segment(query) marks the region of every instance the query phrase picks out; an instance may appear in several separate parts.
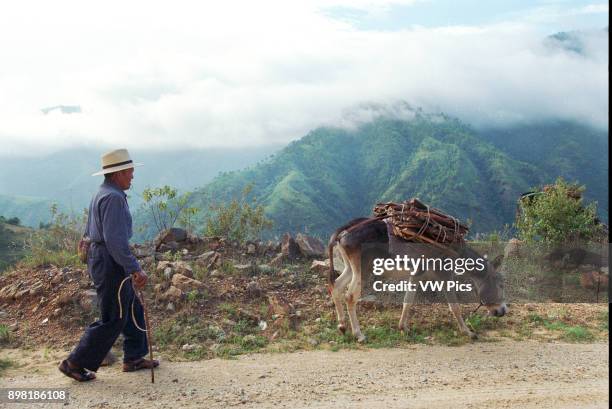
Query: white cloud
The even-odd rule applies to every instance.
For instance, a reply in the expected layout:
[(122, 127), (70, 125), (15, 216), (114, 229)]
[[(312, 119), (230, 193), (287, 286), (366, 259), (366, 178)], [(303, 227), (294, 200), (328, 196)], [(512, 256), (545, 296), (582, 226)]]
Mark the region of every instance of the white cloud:
[[(0, 76), (0, 143), (4, 152), (42, 150), (77, 144), (109, 143), (130, 147), (243, 146), (291, 141), (322, 124), (347, 124), (347, 110), (366, 102), (393, 104), (399, 100), (434, 111), (443, 111), (475, 124), (557, 117), (587, 121), (599, 127), (607, 126), (608, 70), (607, 35), (585, 36), (587, 58), (545, 47), (541, 34), (533, 25), (512, 23), (478, 27), (422, 28), (392, 32), (358, 31), (347, 23), (331, 19), (319, 11), (324, 7), (349, 4), (344, 0), (301, 3), (280, 1), (250, 2), (177, 2), (173, 3), (119, 2), (92, 3), (63, 1), (33, 3), (23, 2), (0, 6), (0, 49), (3, 55)], [(82, 106), (82, 114), (42, 113), (39, 109), (60, 104)], [(383, 9), (395, 1), (363, 1), (351, 6), (368, 10)]]

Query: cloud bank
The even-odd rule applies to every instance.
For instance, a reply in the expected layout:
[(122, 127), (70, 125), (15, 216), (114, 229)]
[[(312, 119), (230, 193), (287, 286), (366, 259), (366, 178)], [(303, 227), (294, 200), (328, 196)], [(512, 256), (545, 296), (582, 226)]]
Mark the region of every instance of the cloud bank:
[[(591, 33), (577, 33), (585, 50), (579, 54), (547, 42), (535, 22), (516, 20), (488, 25), (427, 28), (414, 27), (391, 31), (360, 30), (323, 12), (326, 7), (344, 5), (340, 0), (302, 3), (276, 1), (254, 2), (174, 2), (172, 7), (151, 2), (107, 2), (96, 5), (62, 1), (0, 6), (0, 47), (3, 51), (0, 86), (0, 154), (43, 152), (77, 145), (109, 145), (156, 149), (251, 146), (290, 142), (318, 126), (345, 124), (353, 107), (363, 114), (363, 103), (395, 105), (401, 100), (430, 112), (445, 112), (477, 126), (559, 118), (582, 121), (604, 129), (608, 123), (608, 31), (601, 30)], [(400, 1), (363, 1), (356, 3), (359, 9), (377, 13)], [(81, 112), (68, 114), (56, 109), (44, 114), (42, 109), (60, 105), (81, 107)], [(598, 12), (604, 8), (593, 5), (588, 12)]]

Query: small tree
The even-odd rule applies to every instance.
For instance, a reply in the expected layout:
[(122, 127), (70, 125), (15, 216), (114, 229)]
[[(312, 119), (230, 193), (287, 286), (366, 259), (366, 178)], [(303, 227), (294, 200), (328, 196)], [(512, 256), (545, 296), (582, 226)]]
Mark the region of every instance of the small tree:
[(20, 220), (18, 217), (13, 217), (7, 220), (6, 221), (7, 224), (15, 225), (16, 226), (20, 226), (21, 221)]
[(594, 202), (584, 207), (582, 195), (586, 187), (568, 183), (562, 178), (558, 178), (554, 185), (550, 185), (530, 196), (521, 198), (519, 203), (520, 211), (517, 216), (516, 225), (520, 238), (527, 242), (541, 241), (545, 244), (556, 245), (569, 243), (578, 240), (590, 240), (597, 236), (601, 228), (597, 220), (596, 204)]
[(59, 211), (56, 203), (51, 206), (51, 221), (47, 224), (30, 234), (25, 241), (24, 245), (26, 253), (25, 264), (32, 266), (41, 265), (49, 263), (60, 265), (80, 265), (77, 254), (77, 247), (84, 230), (87, 217), (87, 209), (83, 209), (83, 212), (79, 215), (69, 215)]
[(193, 223), (193, 219), (199, 210), (198, 208), (188, 206), (191, 193), (187, 192), (179, 196), (176, 189), (166, 185), (159, 188), (147, 188), (143, 191), (144, 209), (149, 211), (153, 219), (158, 234), (161, 231), (174, 227), (177, 222), (182, 225), (188, 230), (191, 230)]
[(205, 229), (205, 234), (211, 236), (220, 236), (232, 241), (244, 242), (246, 240), (259, 238), (263, 231), (272, 227), (272, 221), (266, 218), (263, 205), (257, 205), (257, 199), (248, 200), (248, 196), (252, 190), (252, 186), (248, 185), (244, 189), (240, 197), (234, 199), (228, 203), (210, 206), (211, 214), (208, 218)]

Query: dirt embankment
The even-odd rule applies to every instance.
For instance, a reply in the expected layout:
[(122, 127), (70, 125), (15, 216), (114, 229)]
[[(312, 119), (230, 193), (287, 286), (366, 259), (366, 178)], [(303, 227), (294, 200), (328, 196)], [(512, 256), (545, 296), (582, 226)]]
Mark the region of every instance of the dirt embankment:
[(78, 384), (60, 374), (54, 367), (61, 354), (43, 357), (39, 353), (16, 350), (6, 351), (1, 354), (28, 365), (10, 370), (0, 380), (2, 387), (49, 387), (68, 388), (71, 397), (68, 407), (83, 408), (173, 408), (178, 407), (217, 408), (236, 406), (254, 408), (302, 407), (319, 408), (407, 408), (607, 408), (609, 399), (608, 382), (608, 343), (576, 344), (504, 341), (496, 343), (478, 343), (456, 347), (416, 345), (407, 348), (342, 351), (310, 351), (287, 354), (261, 354), (245, 355), (233, 360), (216, 359), (194, 362), (163, 362), (156, 374), (156, 383), (152, 386), (148, 372), (122, 374), (119, 365), (101, 369), (95, 382)]

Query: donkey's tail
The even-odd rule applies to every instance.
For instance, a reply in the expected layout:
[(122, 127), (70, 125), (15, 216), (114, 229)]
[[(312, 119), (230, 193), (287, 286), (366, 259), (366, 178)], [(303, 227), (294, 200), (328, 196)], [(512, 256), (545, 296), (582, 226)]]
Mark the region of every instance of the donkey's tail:
[(327, 277), (328, 288), (331, 294), (335, 280), (339, 277), (334, 267), (334, 256), (333, 251), (334, 247), (338, 241), (338, 235), (343, 230), (339, 229), (334, 232), (330, 238), (327, 249), (329, 260), (329, 268), (328, 272)]
[(327, 249), (328, 253), (329, 261), (329, 268), (327, 276), (328, 288), (331, 294), (335, 280), (339, 277), (334, 267), (333, 249), (339, 240), (339, 236), (344, 232), (363, 223), (367, 222), (371, 218), (362, 218), (364, 217), (354, 219), (337, 229), (332, 235), (329, 240)]

